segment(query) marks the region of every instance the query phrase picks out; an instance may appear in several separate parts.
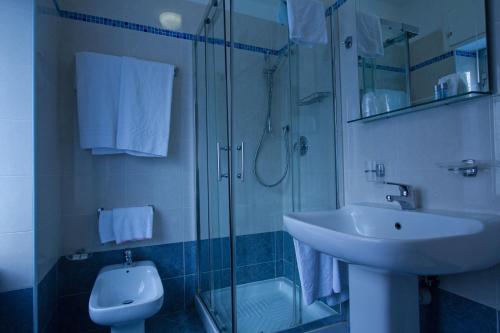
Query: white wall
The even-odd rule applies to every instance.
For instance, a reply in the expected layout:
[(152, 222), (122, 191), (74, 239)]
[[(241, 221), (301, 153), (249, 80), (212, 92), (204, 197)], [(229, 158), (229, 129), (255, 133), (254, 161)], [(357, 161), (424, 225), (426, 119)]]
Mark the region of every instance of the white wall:
[(0, 292), (25, 288), (33, 287), (33, 128), (33, 2), (29, 0), (5, 0), (0, 2), (0, 157)]
[[(57, 19), (59, 35), (58, 52), (46, 54), (46, 58), (57, 59), (58, 77), (53, 79), (48, 72), (41, 73), (43, 78), (57, 83), (57, 114), (39, 112), (40, 142), (49, 141), (54, 135), (54, 141), (47, 145), (59, 151), (56, 164), (39, 180), (49, 182), (46, 186), (60, 186), (60, 191), (52, 190), (51, 197), (60, 198), (59, 202), (44, 201), (40, 197), (40, 209), (53, 216), (52, 225), (47, 219), (43, 220), (47, 231), (45, 236), (40, 228), (40, 237), (43, 247), (58, 246), (50, 243), (49, 233), (56, 237), (59, 230), (61, 243), (57, 251), (59, 255), (69, 254), (81, 248), (91, 252), (120, 248), (113, 244), (101, 245), (98, 238), (97, 225), (97, 211), (99, 207), (110, 208), (152, 204), (155, 208), (154, 236), (151, 241), (137, 242), (126, 246), (140, 246), (195, 240), (194, 201), (194, 157), (192, 124), (193, 120), (192, 61), (192, 41), (184, 40), (67, 19)], [(148, 60), (170, 63), (179, 68), (175, 80), (170, 137), (169, 156), (165, 158), (141, 158), (123, 155), (117, 156), (93, 156), (87, 151), (80, 149), (77, 119), (76, 94), (74, 87), (75, 66), (74, 54), (81, 51), (88, 51), (137, 57)], [(55, 40), (46, 40), (44, 47), (50, 53)], [(97, 12), (106, 12), (105, 4), (94, 4)], [(156, 11), (156, 8), (146, 7), (136, 17), (144, 17), (146, 11)], [(40, 156), (41, 161), (54, 158), (50, 153), (46, 156)], [(50, 101), (46, 101), (44, 107), (52, 111)], [(125, 4), (123, 8), (139, 10)], [(149, 24), (138, 19), (131, 22)], [(199, 6), (195, 10), (202, 12), (203, 8)], [(59, 215), (61, 222), (54, 222)], [(50, 29), (48, 22), (44, 29)], [(50, 256), (54, 253), (47, 249)], [(74, 7), (70, 10), (80, 11)]]
[[(341, 47), (341, 69), (344, 127), (344, 139), (345, 193), (346, 203), (372, 202), (385, 204), (385, 194), (397, 194), (397, 189), (390, 186), (366, 182), (363, 170), (365, 161), (371, 160), (384, 161), (387, 172), (386, 180), (405, 183), (416, 187), (421, 195), (423, 208), (500, 214), (500, 200), (496, 169), (482, 170), (476, 178), (466, 178), (452, 174), (436, 165), (443, 162), (457, 162), (466, 158), (490, 161), (497, 159), (496, 153), (500, 144), (498, 133), (499, 129), (495, 122), (500, 112), (500, 108), (496, 97), (488, 97), (448, 106), (444, 106), (375, 122), (347, 124), (346, 121), (359, 113), (359, 100), (356, 77), (356, 47), (349, 50)], [(500, 279), (496, 268), (488, 271), (442, 278), (442, 287), (446, 289), (490, 306), (497, 307), (497, 284)], [(340, 41), (354, 34), (354, 2), (349, 2), (340, 9)], [(496, 34), (500, 25), (497, 20)]]

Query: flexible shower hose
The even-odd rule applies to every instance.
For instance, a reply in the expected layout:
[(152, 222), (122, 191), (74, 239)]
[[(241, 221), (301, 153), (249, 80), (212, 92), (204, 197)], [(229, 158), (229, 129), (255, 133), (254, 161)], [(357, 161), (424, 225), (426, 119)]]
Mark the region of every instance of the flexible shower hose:
[(284, 170), (282, 174), (278, 180), (274, 182), (268, 183), (263, 180), (259, 174), (257, 168), (258, 160), (262, 150), (264, 140), (267, 134), (271, 134), (265, 126), (261, 136), (255, 156), (254, 161), (254, 168), (253, 168), (255, 176), (258, 182), (263, 186), (270, 188), (275, 187), (283, 182), (287, 175), (289, 170), (290, 160), (290, 155), (289, 132), (289, 127), (288, 125), (282, 128), (283, 134), (283, 143), (285, 148), (286, 154), (286, 165)]

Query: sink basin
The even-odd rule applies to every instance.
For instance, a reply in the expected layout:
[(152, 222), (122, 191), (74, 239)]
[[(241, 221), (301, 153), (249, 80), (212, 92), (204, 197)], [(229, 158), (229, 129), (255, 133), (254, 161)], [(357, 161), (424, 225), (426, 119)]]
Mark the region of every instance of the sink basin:
[(350, 333), (419, 333), (419, 296), (418, 275), (434, 275), (451, 274), (483, 269), (493, 266), (500, 262), (500, 216), (429, 211), (405, 211), (366, 205), (350, 205), (335, 211), (290, 213), (284, 216), (285, 227), (292, 236), (319, 251), (329, 254), (349, 265)]
[(287, 230), (293, 237), (310, 245), (319, 251), (330, 254), (339, 259), (350, 263), (419, 275), (437, 275), (458, 273), (487, 268), (500, 262), (500, 216), (463, 214), (440, 212), (405, 211), (387, 208), (357, 205), (351, 205), (335, 211), (294, 213), (284, 216), (284, 222)]

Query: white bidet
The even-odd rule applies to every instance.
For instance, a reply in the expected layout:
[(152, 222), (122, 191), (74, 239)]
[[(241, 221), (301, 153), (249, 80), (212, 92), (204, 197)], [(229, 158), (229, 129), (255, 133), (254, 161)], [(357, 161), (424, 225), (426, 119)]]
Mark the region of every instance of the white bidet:
[(112, 333), (145, 333), (145, 320), (158, 312), (162, 305), (164, 292), (162, 283), (157, 270), (153, 262), (149, 261), (139, 261), (129, 265), (122, 264), (107, 266), (101, 269), (93, 287), (89, 302), (89, 313), (92, 320), (96, 323), (101, 325), (110, 326)]

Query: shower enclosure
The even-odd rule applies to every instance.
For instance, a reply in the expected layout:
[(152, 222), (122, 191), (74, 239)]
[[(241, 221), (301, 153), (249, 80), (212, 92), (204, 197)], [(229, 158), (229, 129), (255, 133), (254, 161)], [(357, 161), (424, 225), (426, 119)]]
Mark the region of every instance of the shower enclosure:
[[(346, 304), (328, 305), (320, 300), (308, 306), (302, 300), (293, 244), (293, 240), (283, 228), (282, 215), (291, 211), (336, 209), (339, 199), (337, 195), (336, 122), (333, 60), (335, 51), (331, 43), (310, 48), (289, 43), (287, 27), (276, 22), (274, 18), (281, 1), (213, 0), (207, 8), (194, 45), (196, 97), (198, 237), (198, 269), (197, 306), (218, 332), (276, 332), (298, 327), (305, 330), (327, 327), (342, 331), (346, 316)], [(325, 1), (329, 38), (336, 19)]]

